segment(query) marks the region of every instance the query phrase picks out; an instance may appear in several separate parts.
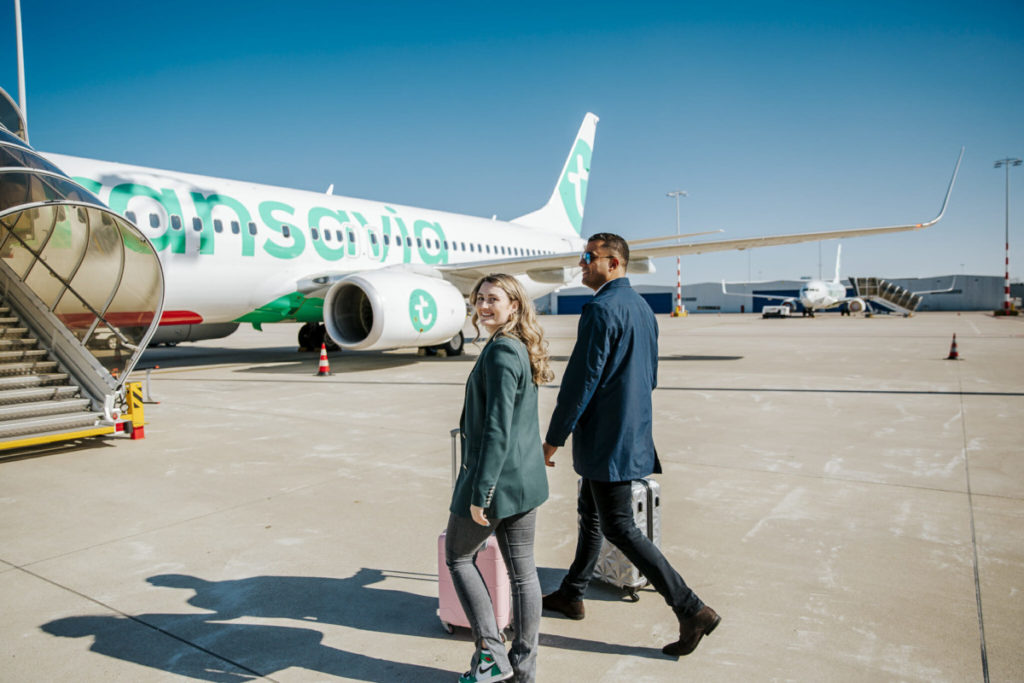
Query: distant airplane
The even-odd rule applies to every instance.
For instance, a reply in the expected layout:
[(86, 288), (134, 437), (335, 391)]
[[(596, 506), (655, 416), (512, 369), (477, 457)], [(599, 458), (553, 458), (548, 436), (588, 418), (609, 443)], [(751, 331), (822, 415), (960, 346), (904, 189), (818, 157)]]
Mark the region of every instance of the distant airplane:
[[(861, 313), (868, 309), (866, 300), (886, 301), (880, 297), (860, 296), (847, 297), (847, 287), (840, 282), (841, 252), (841, 243), (837, 247), (836, 269), (833, 280), (829, 281), (814, 279), (807, 281), (800, 290), (797, 297), (780, 295), (728, 292), (726, 286), (726, 282), (722, 280), (722, 290), (725, 295), (744, 296), (782, 301), (782, 305), (790, 308), (791, 312), (796, 310), (796, 302), (801, 303), (803, 316), (814, 317), (814, 312), (844, 306), (849, 313)], [(949, 291), (954, 287), (951, 283), (950, 288), (942, 290), (931, 290), (911, 293), (917, 295)]]

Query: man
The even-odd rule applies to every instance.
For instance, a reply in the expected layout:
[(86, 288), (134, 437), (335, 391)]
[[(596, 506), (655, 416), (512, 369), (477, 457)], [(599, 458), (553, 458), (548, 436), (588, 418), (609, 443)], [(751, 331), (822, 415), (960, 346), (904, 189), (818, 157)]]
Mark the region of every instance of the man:
[(689, 654), (720, 623), (720, 617), (697, 597), (656, 547), (635, 525), (631, 505), (631, 480), (661, 471), (652, 438), (652, 392), (656, 385), (658, 350), (657, 346), (658, 326), (650, 307), (632, 288), (626, 276), (630, 248), (622, 238), (609, 232), (592, 235), (581, 258), (583, 284), (596, 291), (595, 297), (582, 308), (577, 340), (566, 369), (543, 448), (547, 465), (553, 467), (553, 455), (573, 433), (573, 468), (582, 478), (578, 504), (580, 519), (576, 556), (558, 591), (543, 597), (543, 607), (577, 620), (585, 617), (583, 596), (596, 565), (603, 536), (620, 549), (660, 593), (679, 618), (680, 639), (662, 648), (664, 653), (676, 657)]

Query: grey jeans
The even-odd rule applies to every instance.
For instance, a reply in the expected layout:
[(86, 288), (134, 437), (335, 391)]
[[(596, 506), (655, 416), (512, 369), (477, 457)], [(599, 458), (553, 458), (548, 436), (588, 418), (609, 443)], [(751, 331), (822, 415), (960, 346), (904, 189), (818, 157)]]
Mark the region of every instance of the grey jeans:
[[(471, 625), (472, 632), (477, 648), (472, 660), (473, 668), (477, 666), (482, 646), (490, 651), (501, 672), (515, 670), (517, 683), (534, 683), (536, 676), (536, 662), (541, 614), (541, 592), (533, 554), (536, 518), (536, 508), (530, 511), (498, 520), (490, 519), (490, 526), (477, 525), (472, 519), (450, 515), (446, 535), (445, 555), (456, 593)], [(511, 584), (513, 640), (507, 653), (501, 638), (484, 580), (473, 561), (493, 530), (496, 536), (499, 548), (506, 565)]]

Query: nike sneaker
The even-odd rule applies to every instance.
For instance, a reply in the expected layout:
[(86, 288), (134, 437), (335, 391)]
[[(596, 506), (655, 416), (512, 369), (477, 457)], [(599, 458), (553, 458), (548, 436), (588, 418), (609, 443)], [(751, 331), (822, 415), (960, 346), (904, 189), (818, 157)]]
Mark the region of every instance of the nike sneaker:
[(501, 672), (489, 650), (483, 649), (481, 654), (478, 665), (474, 668), (462, 675), (459, 679), (459, 683), (483, 683), (503, 681), (510, 679), (514, 675), (514, 671)]

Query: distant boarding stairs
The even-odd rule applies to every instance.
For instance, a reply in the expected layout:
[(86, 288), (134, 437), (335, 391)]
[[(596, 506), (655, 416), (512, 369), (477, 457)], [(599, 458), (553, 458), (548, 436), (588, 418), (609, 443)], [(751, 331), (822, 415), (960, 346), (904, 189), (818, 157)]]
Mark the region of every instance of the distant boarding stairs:
[(906, 315), (911, 315), (919, 306), (922, 300), (922, 296), (883, 279), (871, 277), (862, 278), (850, 277), (849, 280), (856, 296), (860, 297), (866, 300), (880, 302), (884, 305)]
[(124, 382), (140, 358), (159, 321), (163, 303), (163, 273), (156, 251), (137, 227), (105, 206), (97, 197), (36, 152), (26, 143), (22, 113), (0, 88), (0, 452), (16, 448), (127, 430), (124, 412), (129, 405)]

